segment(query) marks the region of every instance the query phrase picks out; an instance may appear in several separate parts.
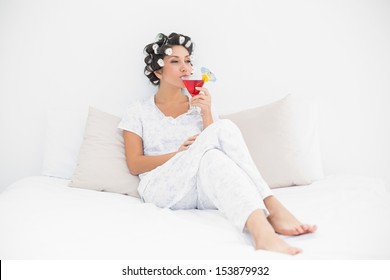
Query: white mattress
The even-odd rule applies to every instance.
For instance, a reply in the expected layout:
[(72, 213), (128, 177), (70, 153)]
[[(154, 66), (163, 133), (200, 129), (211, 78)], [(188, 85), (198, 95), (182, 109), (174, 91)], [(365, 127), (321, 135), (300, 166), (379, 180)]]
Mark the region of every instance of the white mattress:
[(138, 199), (123, 195), (86, 190), (67, 187), (69, 181), (41, 176), (25, 178), (13, 184), (0, 194), (0, 259), (292, 259), (390, 259), (390, 196), (381, 180), (373, 178), (346, 175), (329, 177), (312, 185), (277, 189), (273, 191), (285, 205), (302, 221), (319, 225), (317, 233), (295, 237), (285, 237), (290, 244), (303, 248), (303, 253), (294, 257), (272, 252), (254, 250), (248, 233), (243, 234), (238, 231), (216, 210), (203, 211), (195, 210), (175, 211), (157, 208), (153, 205), (142, 203)]

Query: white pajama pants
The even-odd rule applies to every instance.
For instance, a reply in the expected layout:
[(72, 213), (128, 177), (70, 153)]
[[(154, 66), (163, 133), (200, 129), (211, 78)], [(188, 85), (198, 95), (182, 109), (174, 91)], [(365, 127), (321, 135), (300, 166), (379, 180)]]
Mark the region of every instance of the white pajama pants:
[(268, 212), (262, 200), (273, 194), (257, 169), (250, 155), (239, 128), (232, 122), (228, 120), (220, 120), (210, 125), (199, 135), (194, 143), (185, 151), (179, 153), (164, 164), (151, 171), (142, 178), (138, 190), (142, 199), (146, 202), (152, 203), (159, 207), (175, 209), (219, 209), (238, 229), (243, 230), (250, 214), (257, 209), (263, 209), (267, 216)]

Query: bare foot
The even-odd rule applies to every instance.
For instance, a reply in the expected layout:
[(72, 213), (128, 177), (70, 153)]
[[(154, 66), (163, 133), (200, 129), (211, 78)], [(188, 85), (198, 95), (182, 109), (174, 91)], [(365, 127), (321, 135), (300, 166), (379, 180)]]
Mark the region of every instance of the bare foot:
[(278, 236), (271, 228), (268, 232), (263, 234), (260, 238), (255, 239), (256, 246), (256, 250), (262, 250), (273, 251), (287, 254), (291, 255), (295, 255), (302, 252), (302, 250), (298, 248), (291, 246)]
[(247, 228), (251, 234), (255, 242), (256, 250), (264, 250), (278, 252), (291, 255), (295, 255), (303, 251), (299, 248), (293, 247), (288, 244), (282, 239), (277, 235), (265, 216), (263, 210), (259, 209), (253, 212), (248, 218), (246, 225)]
[(298, 235), (315, 232), (317, 229), (317, 225), (312, 225), (304, 224), (297, 220), (274, 196), (268, 196), (264, 201), (265, 204), (270, 213), (267, 219), (277, 233), (285, 235)]

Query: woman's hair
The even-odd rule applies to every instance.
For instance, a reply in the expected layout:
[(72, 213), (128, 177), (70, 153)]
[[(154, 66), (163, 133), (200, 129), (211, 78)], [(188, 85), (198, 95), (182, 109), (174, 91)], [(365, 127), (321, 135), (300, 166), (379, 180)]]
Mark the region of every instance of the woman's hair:
[(180, 45), (186, 48), (190, 55), (192, 54), (193, 50), (193, 44), (190, 37), (180, 34), (172, 33), (168, 36), (161, 33), (156, 36), (155, 42), (149, 44), (145, 46), (144, 51), (145, 57), (144, 61), (146, 65), (144, 69), (144, 73), (148, 78), (154, 85), (159, 85), (160, 81), (154, 72), (158, 70), (163, 68), (164, 64), (163, 58), (167, 55), (172, 55), (172, 46)]

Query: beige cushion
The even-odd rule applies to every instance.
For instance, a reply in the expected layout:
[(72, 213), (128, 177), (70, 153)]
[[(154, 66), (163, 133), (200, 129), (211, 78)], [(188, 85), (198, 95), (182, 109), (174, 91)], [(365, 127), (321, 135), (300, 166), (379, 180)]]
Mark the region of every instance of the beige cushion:
[(115, 116), (90, 107), (86, 124), (83, 141), (80, 148), (77, 165), (69, 186), (80, 188), (118, 193), (139, 197), (138, 191), (137, 191), (139, 180), (138, 176), (134, 176), (129, 173), (126, 162), (122, 130), (117, 128), (120, 118)]
[(230, 119), (238, 125), (242, 132), (253, 159), (264, 179), (269, 184), (271, 188), (309, 184), (323, 177), (322, 165), (318, 132), (318, 117), (317, 106), (315, 102), (307, 98), (298, 97), (290, 94), (284, 98), (273, 103), (259, 107), (224, 116), (224, 118)]

